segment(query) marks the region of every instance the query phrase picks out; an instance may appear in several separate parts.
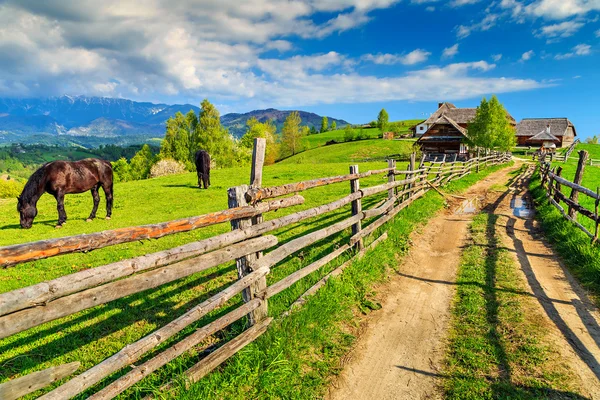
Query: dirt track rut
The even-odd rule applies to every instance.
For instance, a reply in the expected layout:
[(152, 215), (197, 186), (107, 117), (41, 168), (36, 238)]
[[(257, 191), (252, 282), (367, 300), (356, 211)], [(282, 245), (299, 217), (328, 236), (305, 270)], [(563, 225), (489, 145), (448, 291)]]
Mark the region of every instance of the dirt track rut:
[[(381, 290), (383, 308), (371, 316), (366, 327), (341, 374), (331, 388), (327, 399), (434, 399), (442, 397), (439, 387), (443, 378), (441, 372), (450, 317), (450, 305), (455, 292), (455, 279), (461, 251), (473, 215), (454, 215), (458, 205), (454, 204), (451, 208), (432, 219), (421, 232), (412, 237), (413, 247), (396, 274)], [(474, 185), (465, 195), (469, 198), (477, 197), (487, 211), (500, 215), (498, 230), (505, 232), (505, 242), (529, 286), (529, 294), (538, 300), (539, 312), (545, 316), (548, 336), (577, 377), (581, 394), (600, 400), (600, 313), (560, 262), (550, 246), (544, 241), (534, 220), (527, 210), (530, 200), (527, 191), (527, 183), (531, 170), (514, 181), (508, 190), (503, 192), (490, 190), (496, 184), (506, 184), (514, 167), (496, 172)]]

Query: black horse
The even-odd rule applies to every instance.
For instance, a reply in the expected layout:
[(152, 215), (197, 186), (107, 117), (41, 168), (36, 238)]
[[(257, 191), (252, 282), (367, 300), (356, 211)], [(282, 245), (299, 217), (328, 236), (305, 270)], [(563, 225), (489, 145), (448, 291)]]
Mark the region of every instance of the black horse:
[(206, 190), (210, 185), (210, 156), (207, 151), (203, 150), (198, 150), (195, 155), (195, 162), (197, 171), (198, 181), (198, 187), (202, 189), (202, 184)]
[(103, 188), (106, 198), (106, 208), (107, 212), (106, 219), (110, 219), (112, 210), (113, 198), (113, 173), (111, 164), (107, 161), (96, 159), (85, 159), (77, 162), (57, 161), (48, 163), (39, 168), (29, 179), (18, 199), (17, 209), (20, 214), (20, 221), (21, 227), (26, 229), (31, 228), (33, 221), (37, 214), (36, 203), (45, 191), (56, 197), (59, 217), (57, 227), (61, 227), (65, 223), (67, 218), (64, 206), (64, 194), (80, 193), (91, 190), (93, 198), (93, 209), (87, 221), (91, 221), (95, 218), (100, 199), (98, 192), (99, 187)]

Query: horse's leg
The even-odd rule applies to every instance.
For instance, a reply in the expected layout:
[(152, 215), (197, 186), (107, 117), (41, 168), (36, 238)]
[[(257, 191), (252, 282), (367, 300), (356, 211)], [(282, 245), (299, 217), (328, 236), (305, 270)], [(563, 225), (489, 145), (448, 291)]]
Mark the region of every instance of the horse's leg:
[(58, 192), (55, 196), (57, 202), (58, 220), (57, 227), (62, 227), (62, 225), (66, 222), (67, 218), (67, 217), (64, 205), (64, 193), (60, 192)]
[(202, 188), (202, 186), (204, 178), (204, 174), (202, 173), (197, 173), (198, 181), (198, 187), (201, 188)]
[(111, 181), (110, 184), (102, 186), (106, 197), (106, 219), (109, 220), (111, 219), (113, 203), (113, 184)]
[(204, 173), (203, 176), (203, 181), (204, 189), (208, 189), (209, 185), (210, 185), (209, 176), (207, 173)]
[(98, 184), (91, 189), (91, 193), (93, 198), (93, 208), (90, 215), (86, 221), (90, 222), (94, 219), (95, 219), (100, 200), (100, 197), (98, 191)]

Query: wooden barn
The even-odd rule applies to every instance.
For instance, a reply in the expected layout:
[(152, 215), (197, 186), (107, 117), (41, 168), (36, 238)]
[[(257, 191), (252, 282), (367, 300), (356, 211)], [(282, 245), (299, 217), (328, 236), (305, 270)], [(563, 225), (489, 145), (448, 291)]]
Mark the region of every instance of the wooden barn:
[(552, 142), (557, 148), (566, 147), (572, 144), (575, 139), (576, 133), (574, 125), (566, 118), (525, 118), (517, 126), (517, 131), (516, 133), (518, 146), (526, 146), (541, 147), (545, 142), (547, 148)]
[[(431, 156), (453, 155), (456, 154), (460, 157), (464, 157), (468, 156), (468, 148), (467, 144), (468, 132), (468, 124), (472, 121), (476, 114), (477, 108), (458, 108), (451, 103), (446, 102), (439, 104), (438, 110), (428, 119), (418, 125), (427, 127), (426, 132), (417, 140), (416, 145), (420, 146), (422, 151)], [(514, 118), (508, 114), (507, 115), (512, 125), (516, 125)]]

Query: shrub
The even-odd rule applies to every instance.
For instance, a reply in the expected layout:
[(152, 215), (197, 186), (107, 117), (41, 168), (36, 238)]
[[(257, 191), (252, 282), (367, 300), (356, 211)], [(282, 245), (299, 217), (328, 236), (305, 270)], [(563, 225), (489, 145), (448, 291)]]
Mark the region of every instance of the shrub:
[(353, 141), (355, 138), (355, 131), (348, 126), (345, 130), (344, 133), (344, 142), (346, 142)]
[(20, 195), (24, 185), (14, 180), (0, 180), (0, 198), (14, 198)]
[(176, 174), (180, 174), (186, 172), (186, 167), (181, 163), (172, 159), (162, 159), (152, 166), (150, 170), (150, 177), (152, 178)]

